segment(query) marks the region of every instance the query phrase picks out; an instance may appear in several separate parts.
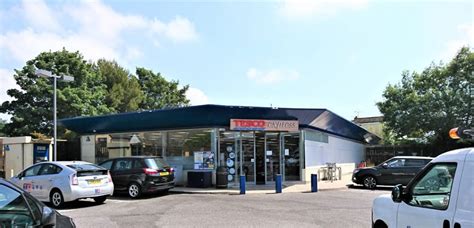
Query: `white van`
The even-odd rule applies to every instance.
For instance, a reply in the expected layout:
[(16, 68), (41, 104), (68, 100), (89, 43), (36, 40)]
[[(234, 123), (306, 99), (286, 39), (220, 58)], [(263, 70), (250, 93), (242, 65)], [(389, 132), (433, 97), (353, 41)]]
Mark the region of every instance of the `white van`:
[(400, 185), (395, 186), (392, 191), (392, 195), (383, 195), (376, 198), (373, 203), (372, 210), (372, 227), (400, 227), (407, 228), (430, 227), (457, 228), (474, 228), (474, 148), (465, 148), (444, 153), (440, 155), (427, 164), (419, 174), (404, 188)]

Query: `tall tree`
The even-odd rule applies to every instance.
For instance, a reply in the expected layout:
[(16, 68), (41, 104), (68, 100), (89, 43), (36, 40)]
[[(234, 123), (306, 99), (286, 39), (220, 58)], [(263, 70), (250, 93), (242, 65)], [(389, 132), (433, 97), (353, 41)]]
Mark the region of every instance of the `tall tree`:
[(179, 81), (173, 81), (175, 80), (168, 81), (159, 73), (155, 73), (150, 70), (143, 68), (137, 68), (136, 73), (137, 75), (144, 94), (144, 99), (140, 106), (140, 109), (147, 110), (164, 108), (170, 106), (182, 106), (190, 104), (188, 99), (187, 99), (185, 94), (189, 87), (188, 85), (183, 86), (180, 90), (179, 85)]
[(5, 120), (1, 119), (0, 120), (0, 137), (2, 137), (6, 136), (4, 129), (6, 122)]
[(107, 88), (106, 104), (112, 112), (126, 112), (138, 110), (139, 106), (143, 100), (143, 93), (140, 85), (137, 78), (134, 76), (129, 74), (127, 70), (119, 65), (114, 61), (110, 61), (102, 59), (97, 61), (96, 67), (99, 74), (102, 78)]
[(63, 74), (72, 76), (75, 78), (74, 82), (63, 82), (58, 79), (57, 86), (57, 113), (58, 119), (62, 118), (86, 115), (95, 115), (109, 113), (110, 111), (105, 102), (106, 92), (106, 87), (99, 76), (92, 70), (92, 65), (84, 60), (82, 55), (78, 52), (69, 52), (64, 49), (63, 50), (54, 52), (44, 52), (40, 54), (35, 58), (27, 62), (25, 66), (20, 70), (15, 70), (14, 78), (21, 89), (11, 89), (7, 91), (8, 95), (14, 98), (13, 101), (4, 101), (0, 108), (0, 112), (12, 115), (10, 122), (5, 125), (5, 133), (10, 136), (29, 135), (34, 132), (50, 135), (52, 131), (53, 87), (51, 79), (42, 78), (35, 75), (35, 69), (42, 69), (51, 71), (57, 75)]
[(402, 79), (400, 83), (388, 86), (383, 93), (384, 100), (377, 103), (378, 108), (384, 115), (384, 119), (389, 130), (398, 138), (419, 138), (438, 144), (445, 144), (449, 142), (448, 135), (449, 129), (459, 126), (472, 127), (474, 119), (474, 54), (466, 46), (460, 50), (452, 61), (446, 65), (444, 64), (432, 64), (420, 73), (416, 72), (410, 73), (406, 71), (402, 73)]

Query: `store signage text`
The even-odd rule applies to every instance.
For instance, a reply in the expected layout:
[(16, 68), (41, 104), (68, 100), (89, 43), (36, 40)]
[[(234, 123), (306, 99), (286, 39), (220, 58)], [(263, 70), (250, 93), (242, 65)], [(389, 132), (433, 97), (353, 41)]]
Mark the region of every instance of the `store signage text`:
[(285, 120), (266, 120), (246, 119), (230, 119), (230, 130), (243, 130), (266, 131), (298, 131), (298, 127), (299, 125), (298, 121), (290, 120), (291, 121)]

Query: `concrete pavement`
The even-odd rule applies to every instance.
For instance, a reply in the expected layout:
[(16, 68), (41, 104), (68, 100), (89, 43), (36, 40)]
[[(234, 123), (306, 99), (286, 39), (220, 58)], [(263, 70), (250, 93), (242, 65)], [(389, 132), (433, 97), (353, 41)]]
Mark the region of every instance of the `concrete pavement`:
[[(180, 187), (176, 187), (170, 190), (170, 192), (177, 193), (202, 194), (240, 194), (239, 185), (235, 185), (225, 189), (216, 189), (215, 187), (209, 188), (198, 188)], [(352, 173), (343, 174), (341, 180), (337, 180), (333, 181), (322, 180), (318, 181), (318, 191), (321, 191), (347, 188), (348, 185), (352, 184), (351, 177), (352, 179)], [(309, 182), (293, 181), (295, 182), (284, 182), (282, 193), (294, 193), (311, 192), (311, 183)], [(262, 185), (248, 184), (246, 186), (246, 194), (264, 194), (275, 193), (275, 184)]]

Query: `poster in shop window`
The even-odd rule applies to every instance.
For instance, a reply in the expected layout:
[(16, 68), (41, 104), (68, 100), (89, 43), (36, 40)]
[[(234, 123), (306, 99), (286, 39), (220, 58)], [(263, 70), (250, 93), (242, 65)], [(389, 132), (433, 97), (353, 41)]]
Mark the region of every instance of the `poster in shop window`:
[(198, 151), (194, 152), (194, 169), (214, 169), (215, 165), (215, 160), (214, 153), (210, 151)]

